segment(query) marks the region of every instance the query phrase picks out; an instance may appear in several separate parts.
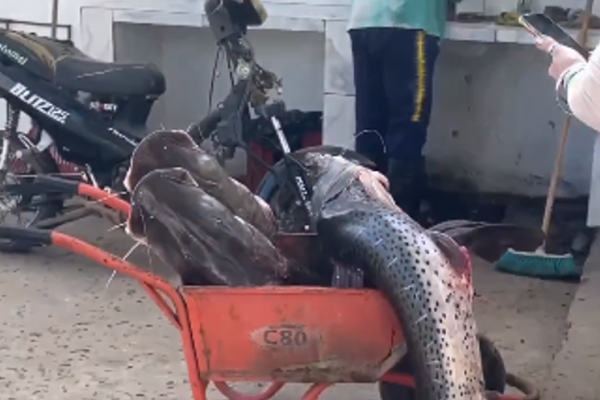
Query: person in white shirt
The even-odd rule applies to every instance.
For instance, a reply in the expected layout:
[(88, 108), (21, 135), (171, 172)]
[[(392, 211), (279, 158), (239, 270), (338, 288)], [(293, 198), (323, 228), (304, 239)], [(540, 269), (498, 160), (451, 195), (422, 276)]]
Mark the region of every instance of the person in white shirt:
[(587, 61), (581, 54), (569, 47), (560, 44), (550, 37), (542, 36), (536, 39), (536, 46), (551, 56), (552, 60), (549, 70), (550, 76), (555, 79), (558, 98), (565, 109), (578, 119), (596, 131), (600, 131), (600, 46), (596, 47)]

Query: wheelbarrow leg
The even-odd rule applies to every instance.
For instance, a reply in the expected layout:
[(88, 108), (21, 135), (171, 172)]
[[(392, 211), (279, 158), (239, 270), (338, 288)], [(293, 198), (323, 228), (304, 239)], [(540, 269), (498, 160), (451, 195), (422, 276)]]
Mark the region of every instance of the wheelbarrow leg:
[(229, 400), (269, 400), (282, 389), (285, 384), (284, 382), (275, 382), (271, 383), (269, 387), (263, 392), (259, 394), (255, 395), (245, 395), (236, 391), (232, 388), (225, 382), (213, 382), (216, 388)]
[(207, 392), (208, 382), (202, 380), (198, 380), (199, 385), (193, 384), (191, 385), (192, 389), (193, 400), (208, 400), (207, 396)]
[(308, 390), (302, 398), (301, 400), (317, 400), (324, 391), (328, 388), (334, 384), (331, 383), (314, 383)]
[(187, 365), (188, 369), (188, 376), (192, 392), (193, 400), (207, 400), (207, 388), (210, 382), (201, 379), (196, 357), (194, 353), (190, 353), (190, 348), (186, 346), (184, 338), (184, 351)]

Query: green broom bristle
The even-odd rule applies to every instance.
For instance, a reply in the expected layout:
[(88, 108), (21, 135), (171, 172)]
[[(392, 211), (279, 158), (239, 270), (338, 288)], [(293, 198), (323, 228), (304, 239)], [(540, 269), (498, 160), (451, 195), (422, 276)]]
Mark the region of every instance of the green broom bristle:
[(580, 278), (583, 270), (576, 264), (571, 254), (560, 255), (556, 255), (540, 253), (533, 253), (519, 252), (509, 249), (498, 261), (495, 266), (496, 270), (513, 274), (527, 276), (542, 278), (566, 279), (573, 278)]

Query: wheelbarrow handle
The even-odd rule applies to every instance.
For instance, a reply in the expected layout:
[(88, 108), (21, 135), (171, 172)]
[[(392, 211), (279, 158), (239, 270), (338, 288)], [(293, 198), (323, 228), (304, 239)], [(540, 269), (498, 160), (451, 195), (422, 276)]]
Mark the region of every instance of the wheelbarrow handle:
[(126, 215), (130, 214), (130, 205), (126, 201), (121, 199), (117, 194), (112, 194), (94, 186), (75, 180), (65, 179), (51, 176), (39, 175), (34, 179), (34, 184), (42, 187), (47, 192), (58, 192), (74, 196), (86, 196), (98, 201), (111, 208), (119, 211)]
[(41, 245), (52, 245), (52, 231), (48, 230), (28, 228), (8, 227), (0, 227), (0, 238), (31, 243)]
[(11, 184), (5, 185), (2, 188), (4, 192), (19, 195), (35, 195), (51, 193), (65, 194), (70, 196), (74, 196), (78, 194), (79, 187), (79, 182), (45, 175), (37, 175), (33, 181), (26, 183)]
[(76, 180), (68, 179), (61, 178), (47, 175), (39, 175), (35, 177), (34, 183), (43, 188), (48, 192), (58, 192), (74, 196), (78, 194), (79, 190), (79, 186), (80, 182)]

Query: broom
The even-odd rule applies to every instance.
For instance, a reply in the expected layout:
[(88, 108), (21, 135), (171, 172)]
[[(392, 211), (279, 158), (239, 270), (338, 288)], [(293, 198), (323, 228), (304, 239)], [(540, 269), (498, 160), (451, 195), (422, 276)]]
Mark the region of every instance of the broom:
[[(546, 254), (545, 249), (545, 241), (534, 253), (520, 252), (510, 249), (497, 261), (495, 268), (500, 271), (520, 275), (542, 278), (569, 279), (580, 279), (583, 270), (576, 264), (571, 254), (558, 255)], [(542, 226), (542, 230), (547, 238), (559, 179), (561, 174), (565, 150), (572, 120), (572, 115), (567, 115), (560, 139), (559, 148), (554, 167), (546, 202)], [(594, 0), (587, 0), (583, 16), (583, 24), (578, 36), (578, 42), (583, 45), (587, 43), (587, 38)]]

